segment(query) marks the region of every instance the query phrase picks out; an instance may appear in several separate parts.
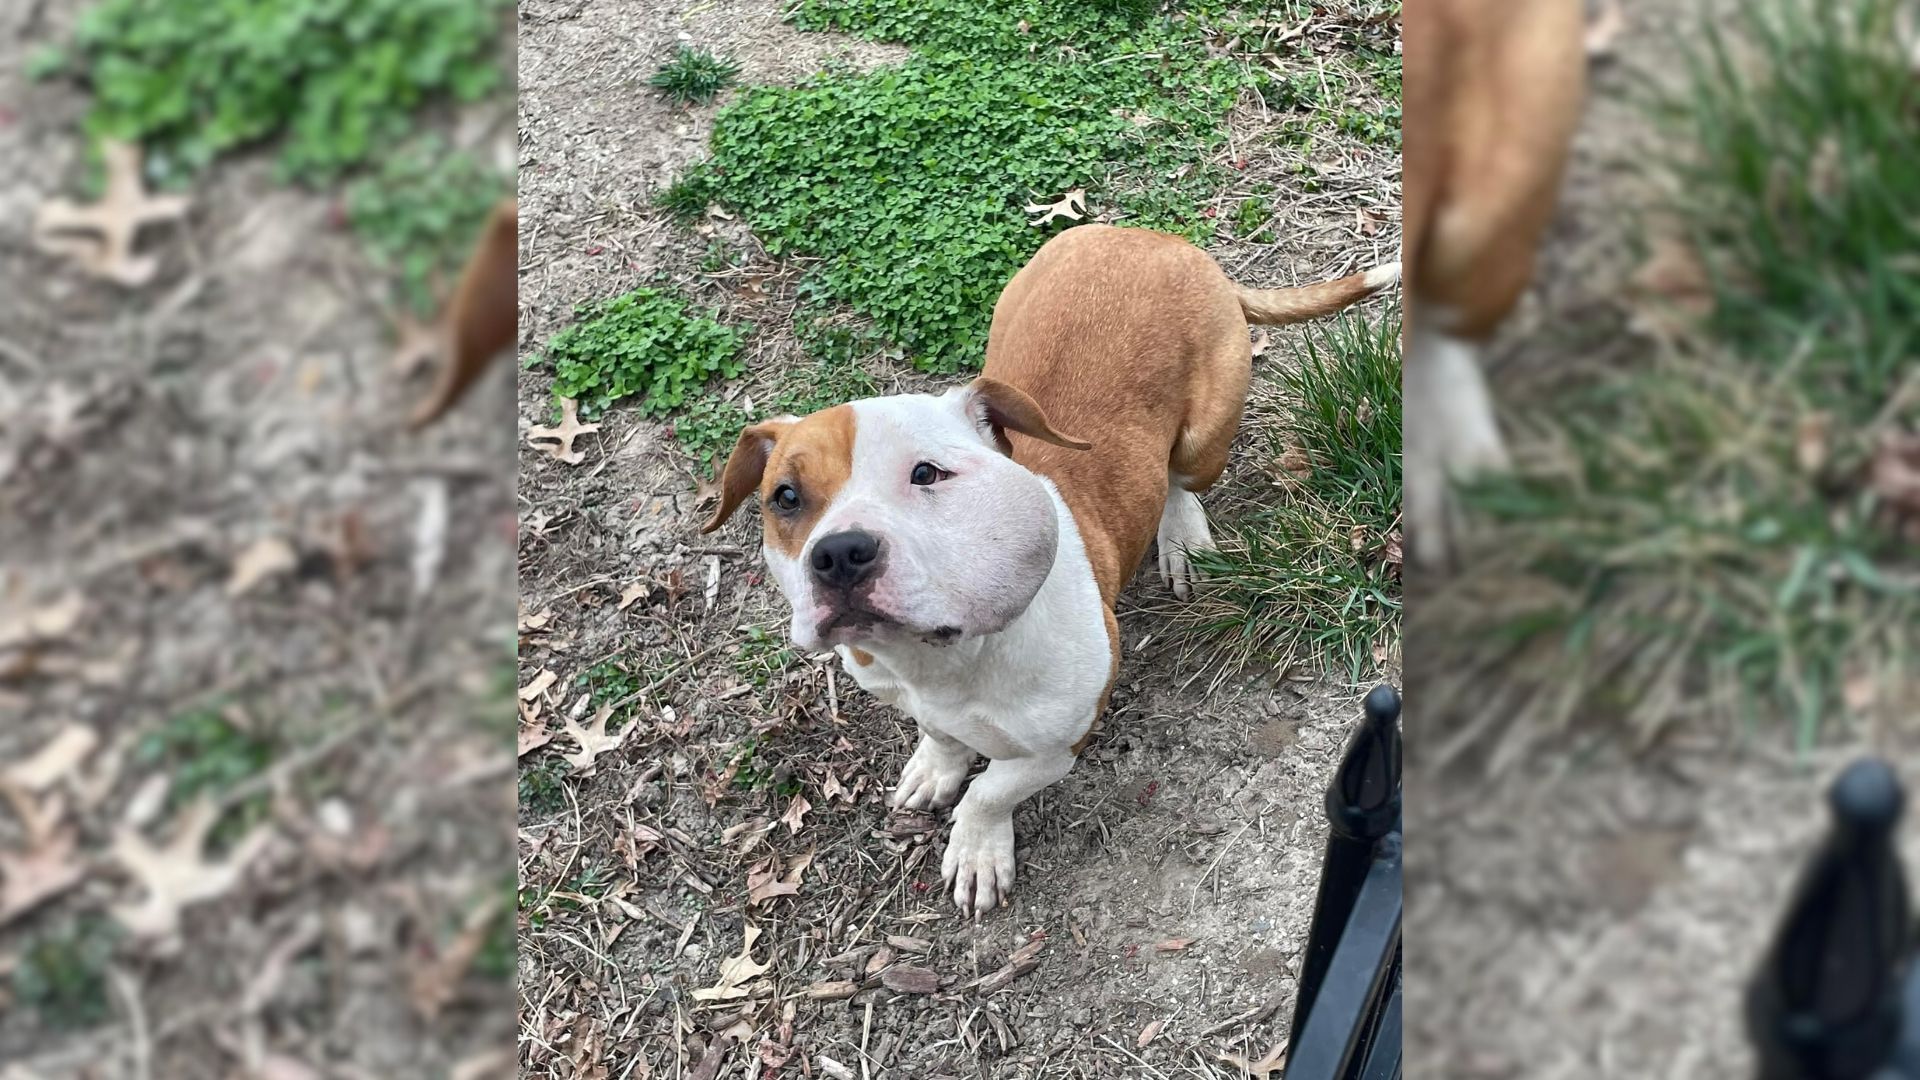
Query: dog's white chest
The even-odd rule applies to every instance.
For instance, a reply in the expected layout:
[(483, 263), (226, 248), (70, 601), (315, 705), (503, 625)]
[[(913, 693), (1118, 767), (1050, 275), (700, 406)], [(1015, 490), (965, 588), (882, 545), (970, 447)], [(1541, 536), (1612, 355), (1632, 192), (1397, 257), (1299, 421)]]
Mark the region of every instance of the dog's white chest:
[(1032, 727), (1032, 716), (1016, 702), (1002, 700), (990, 675), (959, 686), (917, 687), (900, 679), (880, 660), (859, 664), (845, 648), (839, 650), (844, 667), (861, 687), (883, 702), (897, 708), (926, 728), (960, 742), (989, 759), (1025, 757), (1038, 749), (1037, 732), (1024, 729)]

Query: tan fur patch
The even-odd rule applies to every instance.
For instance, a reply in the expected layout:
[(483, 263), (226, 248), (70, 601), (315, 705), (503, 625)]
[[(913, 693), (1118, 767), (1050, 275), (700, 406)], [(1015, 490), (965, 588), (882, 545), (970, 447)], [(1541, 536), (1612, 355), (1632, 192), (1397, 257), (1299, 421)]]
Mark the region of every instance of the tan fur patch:
[(849, 651), (856, 666), (865, 667), (871, 665), (874, 660), (873, 655), (857, 648), (850, 648)]
[(1554, 211), (1562, 171), (1584, 91), (1583, 7), (1577, 0), (1541, 0), (1518, 5), (1504, 0), (1427, 0), (1406, 11), (1403, 28), (1405, 90), (1403, 216), (1407, 311), (1417, 304), (1444, 305), (1459, 321), (1447, 331), (1468, 339), (1489, 335), (1516, 303), (1531, 275), (1535, 248)]
[[(845, 404), (809, 415), (789, 427), (774, 446), (762, 476), (760, 490), (764, 534), (768, 545), (793, 558), (797, 558), (814, 526), (850, 476), (856, 424), (854, 410)], [(773, 507), (772, 494), (783, 485), (791, 485), (799, 495), (799, 506), (793, 513), (781, 513)]]

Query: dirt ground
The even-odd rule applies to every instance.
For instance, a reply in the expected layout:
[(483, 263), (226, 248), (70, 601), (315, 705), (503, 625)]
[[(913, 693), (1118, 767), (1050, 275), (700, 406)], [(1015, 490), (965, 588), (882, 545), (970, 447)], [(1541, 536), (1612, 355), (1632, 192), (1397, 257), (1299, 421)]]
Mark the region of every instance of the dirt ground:
[[(521, 758), (521, 1059), (528, 1076), (755, 1076), (755, 1061), (810, 1075), (1025, 1077), (1239, 1075), (1219, 1054), (1259, 1059), (1283, 1040), (1322, 851), (1324, 786), (1367, 685), (1209, 672), (1162, 613), (1158, 582), (1144, 574), (1122, 601), (1123, 669), (1104, 731), (1074, 772), (1018, 812), (1021, 875), (1012, 906), (975, 926), (958, 921), (938, 884), (942, 821), (886, 812), (882, 800), (911, 746), (909, 726), (819, 660), (786, 651), (784, 602), (763, 574), (750, 514), (710, 538), (697, 534), (697, 477), (664, 426), (613, 409), (572, 467), (525, 443), (521, 448), (521, 683), (553, 681), (532, 692), (553, 742)], [(707, 220), (691, 233), (649, 207), (649, 197), (700, 155), (718, 106), (672, 107), (642, 85), (681, 41), (736, 55), (745, 81), (788, 82), (828, 61), (880, 65), (901, 52), (784, 26), (767, 0), (591, 6), (555, 1), (523, 4), (521, 50), (522, 356), (537, 350), (581, 302), (617, 294), (662, 269), (697, 303), (756, 326), (740, 391), (750, 395), (803, 360), (790, 326), (800, 265), (770, 261), (736, 223)], [(1278, 245), (1221, 245), (1214, 252), (1237, 279), (1268, 285), (1303, 281), (1391, 260), (1397, 245), (1398, 165), (1392, 149), (1321, 145), (1322, 191), (1303, 196), (1283, 151), (1261, 140), (1272, 119), (1251, 103), (1232, 119), (1249, 174), (1276, 183), (1297, 224)], [(607, 688), (634, 702), (633, 721), (587, 777), (566, 775), (575, 741), (561, 730)], [(772, 994), (704, 1002), (694, 994), (722, 983), (723, 965), (736, 974), (763, 966)], [(520, 428), (548, 420), (547, 375), (522, 374)], [(1241, 461), (1212, 511), (1258, 494), (1257, 462)], [(745, 265), (709, 274), (698, 263), (713, 238), (749, 251)], [(927, 387), (925, 378), (875, 358), (869, 367), (887, 390)], [(850, 998), (809, 1000), (812, 984), (859, 982)], [(1356, 228), (1361, 204), (1389, 219), (1374, 236)]]
[[(330, 193), (275, 183), (270, 148), (218, 165), (195, 184), (185, 225), (153, 228), (142, 246), (161, 260), (152, 284), (132, 291), (96, 280), (33, 247), (30, 224), (43, 199), (77, 193), (84, 97), (68, 82), (27, 83), (23, 57), (68, 35), (79, 1), (8, 5), (0, 24), (0, 641), (0, 766), (19, 768), (49, 747), (89, 748), (0, 810), (0, 896), (29, 882), (27, 810), (47, 817), (80, 877), (51, 900), (0, 927), (0, 1073), (24, 1078), (504, 1076), (512, 1064), (498, 1053), (512, 1030), (510, 962), (483, 976), (472, 950), (508, 919), (512, 790), (505, 746), (511, 699), (514, 518), (509, 473), (511, 379), (502, 367), (454, 417), (416, 437), (399, 424), (425, 383), (396, 375), (376, 281)], [(191, 814), (168, 796), (185, 778), (144, 762), (139, 746), (181, 716), (208, 709), (271, 756), (264, 769), (216, 796), (246, 829), (214, 834), (206, 867), (192, 844), (147, 866), (138, 843), (169, 844)], [(100, 1023), (32, 998), (21, 979), (41, 943), (73, 934), (110, 945), (109, 957), (68, 966), (108, 1008)], [(185, 906), (178, 934), (142, 939), (122, 924), (144, 881), (165, 891), (206, 885), (207, 898)], [(433, 120), (461, 144), (512, 160), (505, 99)], [(502, 19), (502, 64), (512, 67), (512, 20)]]
[[(1779, 733), (1684, 729), (1644, 755), (1628, 756), (1611, 740), (1595, 750), (1546, 745), (1489, 778), (1474, 761), (1438, 775), (1422, 765), (1443, 737), (1409, 738), (1407, 888), (1408, 1075), (1465, 1080), (1584, 1080), (1603, 1077), (1684, 1078), (1752, 1075), (1752, 1057), (1742, 1028), (1742, 997), (1804, 862), (1827, 824), (1825, 787), (1844, 764), (1869, 751), (1899, 763), (1912, 760), (1916, 731), (1890, 723), (1879, 730), (1824, 731), (1821, 751), (1798, 759)], [(1683, 29), (1712, 7), (1694, 0), (1624, 0), (1625, 22), (1609, 57), (1596, 65), (1559, 216), (1548, 237), (1535, 287), (1495, 351), (1495, 393), (1511, 418), (1542, 406), (1546, 388), (1576, 367), (1618, 367), (1654, 346), (1637, 331), (1627, 283), (1640, 263), (1624, 213), (1655, 190), (1635, 166), (1651, 131), (1643, 113), (1626, 100), (1632, 71), (1671, 72)], [(1920, 856), (1920, 830), (1904, 830), (1909, 866)], [(1412, 651), (1428, 631), (1417, 618), (1408, 635)], [(1422, 675), (1407, 676), (1416, 704)]]

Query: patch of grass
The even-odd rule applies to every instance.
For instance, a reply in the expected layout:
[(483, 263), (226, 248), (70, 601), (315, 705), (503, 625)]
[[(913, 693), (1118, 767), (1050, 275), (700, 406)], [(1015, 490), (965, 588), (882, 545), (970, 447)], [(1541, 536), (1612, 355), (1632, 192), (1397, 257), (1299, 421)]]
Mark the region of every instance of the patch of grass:
[(731, 60), (687, 46), (681, 46), (673, 58), (648, 81), (650, 85), (660, 90), (669, 98), (681, 104), (701, 104), (710, 101), (731, 83), (738, 72), (738, 65)]
[(703, 316), (692, 313), (684, 301), (666, 291), (644, 286), (604, 302), (579, 308), (575, 324), (555, 336), (537, 361), (551, 364), (554, 374), (554, 396), (577, 398), (584, 416), (598, 415), (617, 401), (637, 397), (637, 408), (643, 415), (660, 416), (680, 406), (716, 377), (735, 377), (744, 370), (737, 353), (747, 330), (719, 323), (716, 311)]
[(20, 1004), (33, 1011), (41, 1023), (60, 1030), (79, 1030), (105, 1023), (111, 1015), (105, 974), (118, 940), (118, 927), (100, 916), (85, 916), (31, 940), (20, 955), (12, 976), (12, 992)]
[(281, 0), (269, 3), (208, 3), (201, 0), (102, 0), (81, 14), (72, 45), (72, 70), (94, 94), (84, 125), (89, 136), (143, 143), (149, 150), (148, 170), (161, 180), (186, 178), (227, 151), (282, 136), (280, 163), (285, 176), (311, 181), (326, 180), (405, 139), (415, 109), (439, 97), (475, 101), (498, 84), (501, 69), (493, 53), (505, 0)]
[(1209, 56), (1200, 23), (1229, 25), (1215, 5), (1189, 5), (1189, 19), (1153, 15), (1151, 4), (1107, 5), (1051, 0), (999, 4), (970, 0), (807, 0), (793, 15), (797, 25), (907, 44), (916, 51), (904, 63), (865, 73), (829, 72), (794, 87), (750, 87), (719, 114), (712, 142), (711, 179), (720, 200), (742, 212), (772, 254), (802, 253), (821, 259), (803, 284), (808, 299), (842, 302), (862, 314), (924, 370), (958, 372), (980, 365), (993, 301), (1011, 275), (1055, 230), (1029, 226), (1024, 205), (1085, 187), (1093, 213), (1118, 211), (1127, 223), (1167, 229), (1198, 239), (1211, 231), (1198, 206), (1220, 179), (1204, 162), (1224, 138), (1223, 116), (1252, 77), (1241, 65)]
[(1272, 459), (1281, 494), (1274, 504), (1220, 530), (1218, 552), (1200, 553), (1194, 561), (1206, 577), (1193, 602), (1179, 609), (1178, 617), (1223, 644), (1230, 660), (1260, 659), (1283, 664), (1311, 663), (1333, 668), (1355, 682), (1372, 674), (1380, 666), (1374, 651), (1398, 639), (1401, 610), (1399, 542), (1401, 398), (1397, 316), (1374, 321), (1350, 312), (1310, 332), (1290, 364), (1255, 389), (1255, 405), (1271, 405), (1280, 414), (1273, 441), (1260, 449)]
[(715, 196), (710, 176), (701, 166), (695, 166), (682, 175), (672, 184), (658, 192), (654, 199), (655, 205), (663, 209), (675, 220), (683, 224), (693, 223), (702, 217)]
[[(576, 688), (588, 692), (593, 707), (610, 704), (633, 695), (644, 685), (643, 680), (624, 661), (608, 660), (597, 664), (574, 679)], [(610, 730), (617, 730), (617, 721), (610, 721)]]
[(1817, 741), (1822, 726), (1873, 700), (1895, 671), (1911, 670), (1920, 646), (1920, 560), (1878, 516), (1861, 468), (1880, 430), (1920, 421), (1911, 381), (1920, 344), (1920, 278), (1906, 259), (1920, 247), (1920, 90), (1886, 29), (1895, 5), (1881, 0), (1770, 0), (1737, 13), (1732, 32), (1711, 21), (1699, 28), (1683, 92), (1650, 99), (1674, 135), (1675, 202), (1665, 208), (1708, 266), (1716, 312), (1690, 331), (1684, 356), (1659, 348), (1635, 369), (1560, 389), (1545, 413), (1560, 421), (1531, 442), (1525, 474), (1473, 486), (1466, 494), (1496, 524), (1500, 560), (1524, 578), (1468, 582), (1457, 612), (1480, 650), (1526, 672), (1535, 704), (1506, 711), (1536, 725), (1580, 712), (1609, 716), (1644, 741), (1678, 716), (1739, 717), (1748, 726), (1784, 719), (1802, 749)]
[(376, 171), (347, 187), (346, 204), (350, 222), (380, 267), (397, 274), (403, 300), (418, 314), (425, 317), (436, 308), (437, 293), (456, 279), (493, 206), (512, 190), (512, 181), (463, 153), (449, 151), (437, 138), (421, 139), (383, 160)]
[(1236, 235), (1243, 239), (1258, 243), (1271, 243), (1274, 238), (1271, 229), (1266, 227), (1271, 212), (1265, 197), (1253, 196), (1244, 199), (1237, 205), (1233, 220)]

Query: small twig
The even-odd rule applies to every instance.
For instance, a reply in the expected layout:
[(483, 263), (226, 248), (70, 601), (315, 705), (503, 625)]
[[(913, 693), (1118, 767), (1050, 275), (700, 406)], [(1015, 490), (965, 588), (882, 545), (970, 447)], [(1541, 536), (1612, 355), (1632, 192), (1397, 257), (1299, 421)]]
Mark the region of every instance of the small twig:
[(115, 990), (121, 997), (128, 1013), (133, 1048), (134, 1080), (151, 1080), (152, 1043), (138, 985), (130, 974), (117, 966), (112, 966), (106, 971)]

